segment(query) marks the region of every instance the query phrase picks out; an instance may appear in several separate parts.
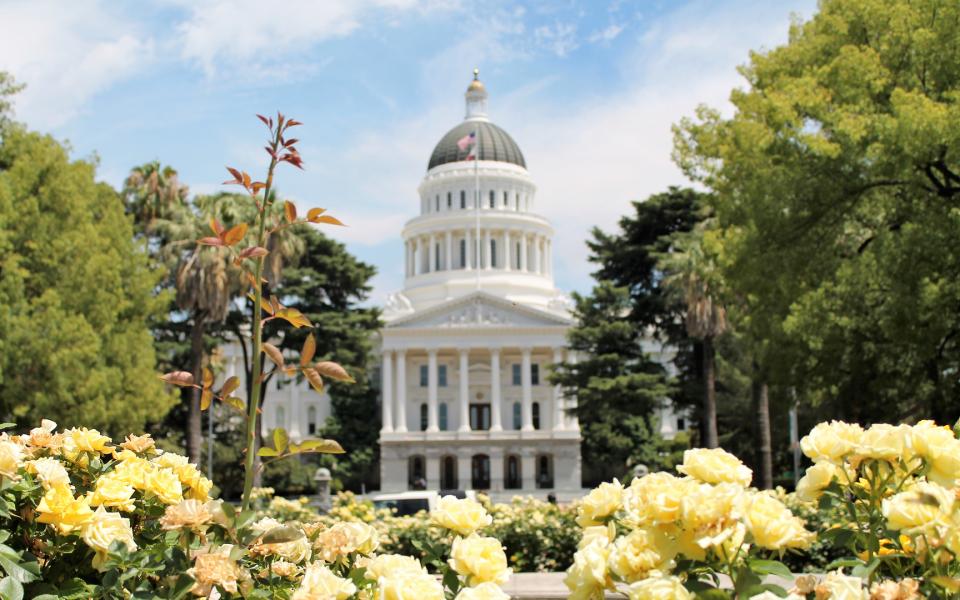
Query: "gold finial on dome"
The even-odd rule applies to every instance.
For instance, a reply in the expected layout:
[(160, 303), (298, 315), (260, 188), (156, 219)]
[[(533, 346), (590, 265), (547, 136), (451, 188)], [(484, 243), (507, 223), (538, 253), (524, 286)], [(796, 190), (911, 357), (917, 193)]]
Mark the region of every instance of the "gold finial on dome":
[(474, 77), (469, 86), (467, 91), (485, 91), (485, 87), (481, 81), (479, 81), (479, 69), (474, 67), (473, 73)]

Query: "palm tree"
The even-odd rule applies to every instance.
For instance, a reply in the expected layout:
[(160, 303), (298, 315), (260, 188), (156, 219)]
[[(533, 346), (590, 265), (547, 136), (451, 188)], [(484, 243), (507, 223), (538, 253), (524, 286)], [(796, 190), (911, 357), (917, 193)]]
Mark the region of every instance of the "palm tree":
[(126, 203), (128, 213), (132, 213), (139, 229), (149, 235), (157, 219), (167, 218), (171, 208), (185, 203), (189, 189), (179, 181), (177, 171), (169, 166), (161, 166), (160, 161), (153, 161), (133, 168), (124, 182), (122, 193)]
[(705, 220), (693, 230), (675, 235), (670, 251), (661, 257), (661, 265), (666, 275), (665, 283), (682, 301), (685, 308), (684, 322), (689, 336), (700, 341), (703, 353), (703, 378), (702, 421), (703, 445), (712, 449), (719, 445), (717, 427), (716, 390), (716, 363), (715, 340), (728, 329), (727, 311), (720, 301), (720, 278), (715, 259), (704, 249)]

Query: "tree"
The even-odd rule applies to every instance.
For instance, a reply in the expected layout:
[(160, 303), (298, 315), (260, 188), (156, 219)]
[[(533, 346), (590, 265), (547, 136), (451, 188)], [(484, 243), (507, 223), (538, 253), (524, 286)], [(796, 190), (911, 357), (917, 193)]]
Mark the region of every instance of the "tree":
[(717, 217), (725, 280), (740, 296), (749, 315), (749, 336), (768, 347), (761, 366), (779, 389), (794, 389), (800, 399), (820, 410), (820, 417), (839, 417), (864, 422), (929, 416), (946, 423), (960, 416), (960, 384), (955, 375), (960, 364), (960, 253), (955, 242), (960, 232), (957, 210), (960, 199), (960, 5), (950, 0), (825, 0), (812, 20), (792, 26), (789, 44), (752, 57), (742, 71), (749, 86), (730, 95), (736, 111), (729, 119), (706, 107), (676, 128), (675, 156), (686, 173), (711, 189), (710, 204)]
[(146, 422), (161, 418), (175, 400), (155, 376), (155, 357), (148, 324), (163, 318), (166, 299), (153, 295), (160, 277), (149, 269), (148, 258), (136, 243), (120, 197), (108, 185), (96, 182), (93, 164), (70, 160), (65, 149), (50, 137), (33, 133), (16, 124), (5, 128), (0, 149), (0, 304), (5, 308), (0, 313), (0, 411), (5, 419), (32, 425), (47, 417), (66, 427), (83, 424), (117, 435), (142, 430)]
[(702, 444), (709, 448), (719, 447), (717, 423), (716, 380), (716, 359), (715, 340), (728, 330), (727, 312), (722, 300), (722, 279), (718, 272), (716, 261), (707, 247), (709, 233), (705, 222), (701, 222), (691, 230), (674, 234), (671, 238), (671, 249), (662, 255), (661, 269), (664, 273), (666, 286), (684, 305), (683, 321), (688, 335), (700, 341), (702, 347), (703, 385), (702, 416)]
[(17, 84), (13, 77), (8, 72), (0, 71), (0, 134), (4, 128), (10, 124), (13, 111), (13, 105), (10, 98), (23, 89), (23, 84)]
[[(375, 485), (379, 471), (376, 467), (378, 456), (377, 392), (366, 369), (372, 362), (371, 355), (376, 333), (380, 326), (379, 309), (359, 306), (368, 298), (376, 268), (352, 256), (342, 244), (325, 236), (312, 226), (298, 226), (292, 231), (306, 246), (299, 258), (287, 266), (274, 292), (285, 300), (288, 306), (298, 309), (314, 324), (313, 333), (317, 343), (316, 355), (322, 359), (357, 366), (351, 369), (357, 382), (348, 384), (332, 381), (327, 388), (332, 403), (333, 415), (320, 431), (323, 437), (335, 439), (347, 450), (347, 454), (326, 457), (334, 474), (345, 488), (359, 491), (362, 485)], [(309, 332), (304, 329), (286, 330), (280, 348), (294, 352), (298, 351)]]
[(628, 289), (601, 280), (589, 296), (574, 295), (576, 306), (574, 313), (577, 324), (568, 333), (569, 349), (578, 355), (578, 362), (559, 363), (550, 379), (563, 387), (566, 393), (577, 397), (576, 413), (583, 433), (582, 455), (591, 480), (602, 481), (625, 476), (629, 459), (644, 454), (643, 445), (655, 443), (657, 427), (654, 411), (671, 392), (666, 373), (662, 366), (651, 360), (643, 349), (640, 329), (629, 319), (631, 304)]

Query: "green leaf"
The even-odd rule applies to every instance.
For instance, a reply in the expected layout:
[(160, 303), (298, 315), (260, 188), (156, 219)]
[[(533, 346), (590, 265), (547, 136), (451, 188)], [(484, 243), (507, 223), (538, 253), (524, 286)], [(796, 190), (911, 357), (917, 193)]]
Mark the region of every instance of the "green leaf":
[(258, 450), (257, 455), (263, 457), (276, 457), (280, 455), (275, 449), (268, 447), (262, 447)]
[(281, 526), (270, 530), (262, 537), (262, 543), (269, 544), (292, 542), (300, 539), (304, 537), (303, 531), (297, 528), (289, 526)]
[(17, 553), (7, 546), (0, 544), (0, 565), (7, 574), (15, 578), (21, 583), (27, 583), (38, 580), (40, 576), (40, 572), (39, 565), (35, 562), (19, 562), (22, 560)]
[(0, 580), (0, 599), (5, 600), (22, 600), (24, 592), (21, 583), (11, 576), (7, 576)]
[(789, 568), (781, 562), (773, 560), (755, 559), (748, 560), (751, 570), (758, 574), (765, 575), (774, 575), (788, 579), (792, 579), (793, 575)]
[(2, 430), (16, 427), (16, 423), (6, 422), (2, 422), (4, 423), (0, 423), (0, 430)]
[(170, 593), (169, 598), (172, 600), (179, 600), (187, 595), (192, 587), (195, 581), (193, 578), (183, 573), (177, 580)]
[(281, 427), (273, 429), (273, 436), (274, 446), (277, 452), (282, 454), (287, 447), (289, 442), (289, 437), (285, 429)]

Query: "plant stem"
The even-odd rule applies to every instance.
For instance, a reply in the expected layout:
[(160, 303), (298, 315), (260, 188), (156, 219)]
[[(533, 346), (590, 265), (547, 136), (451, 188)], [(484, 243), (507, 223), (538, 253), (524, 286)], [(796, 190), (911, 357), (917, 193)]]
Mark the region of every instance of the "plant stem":
[[(261, 256), (255, 259), (254, 280), (254, 299), (252, 328), (251, 373), (252, 380), (250, 388), (251, 392), (248, 407), (246, 437), (245, 475), (241, 509), (245, 511), (249, 508), (255, 472), (256, 448), (256, 425), (260, 401), (261, 388), (260, 381), (262, 374), (262, 291), (261, 282), (265, 257)], [(263, 202), (258, 213), (258, 222), (257, 245), (263, 247), (265, 243), (265, 227), (274, 172), (277, 162), (277, 158), (272, 156), (264, 189)], [(280, 141), (281, 129), (279, 123), (271, 143), (275, 153)]]

